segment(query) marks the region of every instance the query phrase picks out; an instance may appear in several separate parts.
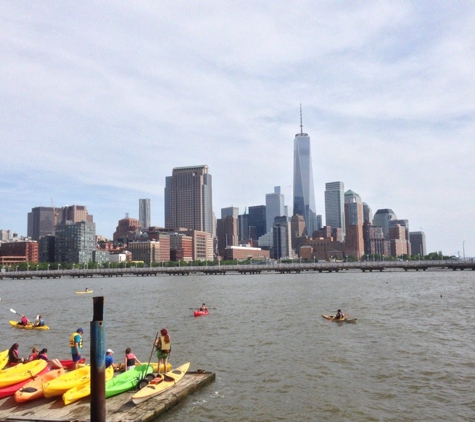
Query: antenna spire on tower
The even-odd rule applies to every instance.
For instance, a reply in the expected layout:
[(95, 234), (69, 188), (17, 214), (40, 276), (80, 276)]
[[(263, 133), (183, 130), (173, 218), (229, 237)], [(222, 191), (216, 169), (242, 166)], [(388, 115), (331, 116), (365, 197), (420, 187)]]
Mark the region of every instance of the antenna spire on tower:
[(301, 134), (303, 134), (303, 130), (302, 115), (302, 106), (300, 102), (300, 124)]

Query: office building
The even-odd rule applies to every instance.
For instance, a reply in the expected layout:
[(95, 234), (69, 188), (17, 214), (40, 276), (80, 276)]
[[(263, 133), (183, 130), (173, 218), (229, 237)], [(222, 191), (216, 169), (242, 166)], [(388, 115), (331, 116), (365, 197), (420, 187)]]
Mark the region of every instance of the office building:
[(27, 226), (27, 236), (32, 239), (38, 241), (42, 237), (48, 235), (54, 234), (55, 216), (56, 210), (52, 207), (42, 207), (38, 207), (32, 208), (31, 212), (28, 213)]
[(426, 256), (427, 254), (426, 243), (425, 233), (422, 231), (418, 231), (414, 232), (410, 232), (410, 237), (411, 251), (412, 255), (418, 255), (422, 257)]
[(147, 229), (150, 227), (151, 223), (151, 218), (150, 199), (139, 199), (139, 221), (142, 229)]
[(286, 216), (286, 212), (284, 202), (284, 196), (281, 192), (280, 186), (276, 186), (273, 193), (266, 194), (266, 232), (271, 231), (274, 223), (274, 218), (277, 217)]
[(346, 231), (345, 242), (345, 251), (346, 255), (359, 259), (364, 253), (363, 228), (363, 207), (361, 199), (359, 195), (351, 190), (345, 191), (345, 222), (346, 226), (345, 233)]
[(231, 206), (232, 207), (226, 207), (221, 209), (221, 218), (223, 219), (227, 216), (231, 216), (237, 218), (238, 218), (239, 214), (239, 209), (240, 208)]
[(160, 242), (154, 241), (137, 241), (133, 242), (129, 242), (127, 248), (132, 254), (132, 261), (143, 261), (146, 265), (150, 266), (154, 263), (160, 263)]
[(82, 221), (74, 223), (70, 221), (66, 221), (57, 225), (55, 236), (55, 262), (79, 263), (86, 264), (93, 260), (93, 253), (96, 249), (95, 228), (95, 223), (86, 221)]
[(396, 214), (390, 209), (378, 209), (373, 218), (373, 225), (382, 227), (385, 239), (389, 239), (389, 229), (391, 220), (396, 220), (397, 218)]
[(227, 215), (222, 218), (217, 220), (217, 232), (218, 252), (219, 256), (223, 257), (225, 248), (229, 246), (238, 246), (238, 218), (231, 215)]
[(93, 222), (93, 216), (88, 213), (86, 206), (78, 205), (73, 205), (69, 206), (67, 205), (60, 209), (59, 217), (60, 217), (57, 223), (63, 223), (70, 222), (75, 223), (83, 221)]
[(180, 228), (202, 231), (213, 234), (212, 188), (212, 178), (208, 171), (208, 165), (200, 165), (202, 166), (180, 167), (174, 168), (171, 176), (166, 177), (165, 196), (165, 228), (173, 230)]
[(249, 238), (250, 239), (257, 242), (258, 238), (265, 234), (267, 232), (266, 227), (266, 205), (260, 205), (258, 206), (249, 206), (248, 220)]
[(345, 232), (345, 223), (344, 200), (344, 183), (339, 181), (334, 182), (329, 182), (325, 184), (325, 206), (326, 226), (330, 226), (332, 228), (341, 228), (343, 232), (343, 237)]
[(315, 198), (311, 152), (310, 138), (307, 133), (303, 133), (302, 116), (300, 112), (300, 124), (301, 132), (295, 135), (294, 144), (293, 182), (293, 215), (302, 215), (305, 222), (305, 235), (312, 236), (313, 232), (318, 229)]
[(272, 255), (274, 259), (289, 258), (292, 256), (291, 251), (291, 235), (290, 231), (291, 225), (286, 216), (282, 216), (278, 217), (275, 217), (273, 227), (272, 229), (273, 239)]

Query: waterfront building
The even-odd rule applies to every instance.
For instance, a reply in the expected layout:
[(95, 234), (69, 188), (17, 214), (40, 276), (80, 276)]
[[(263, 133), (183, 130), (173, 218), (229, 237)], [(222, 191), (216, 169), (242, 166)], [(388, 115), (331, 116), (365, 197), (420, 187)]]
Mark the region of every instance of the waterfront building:
[(229, 246), (225, 249), (224, 258), (226, 260), (233, 260), (242, 261), (247, 260), (264, 261), (270, 259), (270, 251), (261, 249), (257, 247), (237, 246)]
[(345, 239), (345, 251), (346, 255), (360, 259), (364, 253), (363, 230), (363, 207), (361, 199), (359, 195), (351, 190), (345, 191), (345, 222), (346, 226), (345, 230), (346, 234)]
[(173, 230), (182, 227), (192, 230), (202, 231), (213, 234), (212, 188), (212, 178), (208, 171), (208, 165), (200, 165), (202, 166), (180, 167), (173, 168), (172, 175), (166, 178), (165, 195), (165, 228)]
[(399, 224), (395, 224), (390, 226), (389, 232), (389, 236), (391, 245), (391, 256), (396, 257), (401, 257), (408, 254), (407, 245), (408, 243), (406, 237), (406, 231), (405, 227)]
[(423, 257), (427, 255), (426, 243), (426, 239), (425, 234), (423, 231), (417, 231), (413, 232), (409, 232), (411, 248), (411, 253), (414, 255), (418, 255)]
[(339, 181), (334, 182), (329, 182), (325, 184), (325, 206), (326, 226), (329, 226), (333, 228), (341, 228), (344, 238), (345, 223), (344, 200), (344, 183)]
[(286, 216), (274, 217), (274, 223), (272, 228), (273, 238), (272, 257), (275, 259), (287, 258), (291, 257), (291, 235), (290, 231), (291, 225)]
[(147, 229), (150, 227), (151, 223), (151, 214), (150, 199), (146, 198), (147, 199), (139, 199), (139, 220), (140, 224), (143, 229)]
[(299, 215), (303, 216), (305, 223), (305, 234), (310, 237), (314, 230), (318, 229), (315, 198), (311, 152), (310, 138), (307, 133), (303, 133), (302, 116), (302, 112), (300, 108), (300, 126), (301, 132), (295, 135), (294, 144), (293, 182), (293, 215)]
[(193, 240), (192, 236), (187, 235), (183, 233), (174, 232), (170, 234), (170, 257), (171, 261), (182, 261), (189, 262), (193, 261)]
[(160, 242), (160, 247), (159, 251), (160, 253), (159, 262), (166, 262), (170, 261), (170, 233), (165, 232), (163, 228), (155, 227), (149, 227), (148, 232), (148, 240), (154, 240)]
[(385, 240), (383, 230), (381, 226), (375, 226), (364, 222), (363, 228), (364, 248), (365, 254), (373, 256), (375, 255), (379, 255), (379, 257), (386, 257), (390, 256), (391, 246), (389, 241)]
[(38, 242), (39, 253), (39, 262), (55, 262), (55, 239), (56, 241), (55, 235), (47, 235), (41, 237)]
[(119, 220), (116, 230), (113, 235), (113, 240), (117, 243), (121, 243), (125, 245), (131, 240), (135, 239), (140, 229), (140, 223), (138, 219), (132, 218), (126, 217), (126, 218)]
[(15, 264), (21, 262), (39, 262), (38, 243), (37, 241), (29, 241), (17, 241), (1, 243), (0, 246), (0, 264), (4, 265), (11, 264)]
[(217, 220), (217, 241), (218, 253), (220, 257), (224, 256), (224, 251), (226, 247), (231, 246), (238, 246), (238, 219), (232, 215), (227, 215), (222, 218)]
[(33, 240), (38, 240), (42, 237), (48, 235), (54, 234), (54, 227), (56, 223), (55, 218), (55, 214), (56, 210), (52, 207), (40, 207), (35, 207), (28, 213), (27, 220), (27, 236)]
[(132, 254), (132, 261), (143, 261), (146, 265), (150, 266), (154, 263), (160, 262), (160, 242), (156, 241), (152, 241), (139, 241), (129, 242), (127, 248)]
[(389, 228), (391, 220), (396, 220), (397, 218), (396, 214), (390, 209), (378, 209), (374, 215), (373, 220), (373, 225), (382, 227), (385, 239), (389, 239)]
[(266, 232), (270, 232), (273, 226), (275, 217), (286, 216), (286, 213), (284, 201), (284, 196), (281, 192), (280, 186), (276, 186), (273, 193), (266, 194)]
[(70, 221), (66, 221), (57, 225), (55, 233), (55, 262), (80, 263), (86, 264), (93, 260), (93, 252), (97, 249), (96, 244), (95, 222), (83, 221), (74, 223)]
[[(404, 247), (405, 251), (404, 254), (411, 255), (410, 233), (409, 228), (409, 220), (405, 219), (394, 219), (396, 220), (391, 220), (389, 223), (389, 236), (392, 241), (393, 237), (391, 237), (391, 228), (397, 225), (402, 226), (404, 229), (405, 233), (404, 237), (404, 241), (406, 244)], [(401, 238), (398, 234), (397, 240), (401, 240)], [(394, 256), (398, 256), (400, 255), (396, 255)]]

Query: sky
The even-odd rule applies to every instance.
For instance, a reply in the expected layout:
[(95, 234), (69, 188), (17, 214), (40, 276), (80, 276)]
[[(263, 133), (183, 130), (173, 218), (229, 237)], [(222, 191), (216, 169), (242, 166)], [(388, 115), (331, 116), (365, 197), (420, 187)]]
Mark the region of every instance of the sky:
[(300, 130), (300, 103), (303, 111), (303, 131), (310, 135), (317, 211), (325, 225), (324, 191), (326, 182), (341, 181), (371, 207), (373, 214), (379, 209), (391, 208), (399, 219), (408, 219), (411, 231), (425, 231), (428, 252), (442, 251), (445, 255), (475, 256), (475, 232), (473, 219), (475, 168), (475, 30), (475, 2), (391, 1), (180, 1), (5, 1), (0, 2), (0, 129), (1, 149), (0, 180), (0, 228), (27, 236), (27, 214), (36, 206), (86, 205), (96, 224), (96, 233), (111, 239), (119, 220), (126, 216), (138, 218), (139, 198), (151, 198), (151, 225), (164, 226), (164, 186), (174, 167), (208, 164), (213, 180), (213, 209), (218, 219), (223, 207), (236, 206), (242, 214), (246, 207), (265, 204), (265, 195), (280, 185), (287, 206), (292, 209), (293, 139)]

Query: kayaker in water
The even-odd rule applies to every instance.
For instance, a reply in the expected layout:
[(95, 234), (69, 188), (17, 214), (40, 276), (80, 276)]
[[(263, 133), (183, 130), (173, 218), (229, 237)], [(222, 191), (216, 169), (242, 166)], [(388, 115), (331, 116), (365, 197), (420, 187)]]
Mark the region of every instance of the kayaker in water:
[(160, 374), (160, 370), (161, 364), (163, 364), (164, 372), (165, 374), (167, 371), (167, 363), (169, 355), (171, 351), (171, 338), (167, 331), (164, 327), (160, 332), (161, 336), (157, 340), (154, 345), (155, 345), (157, 351), (158, 365), (158, 374)]
[(339, 320), (339, 319), (343, 319), (345, 318), (343, 313), (342, 313), (341, 309), (338, 309), (336, 314), (334, 318), (334, 319)]
[(135, 355), (131, 352), (131, 348), (127, 348), (125, 351), (124, 365), (125, 371), (133, 369), (135, 367), (136, 363), (141, 364), (141, 363)]
[(206, 307), (205, 303), (202, 303), (201, 308), (200, 306), (200, 311), (204, 312), (208, 312), (208, 308)]
[(34, 326), (45, 326), (45, 322), (43, 318), (42, 319), (42, 315), (38, 315), (35, 321)]
[(21, 315), (21, 318), (19, 323), (18, 321), (18, 325), (22, 325), (24, 326), (28, 325), (29, 321), (30, 322), (26, 316), (25, 315)]

